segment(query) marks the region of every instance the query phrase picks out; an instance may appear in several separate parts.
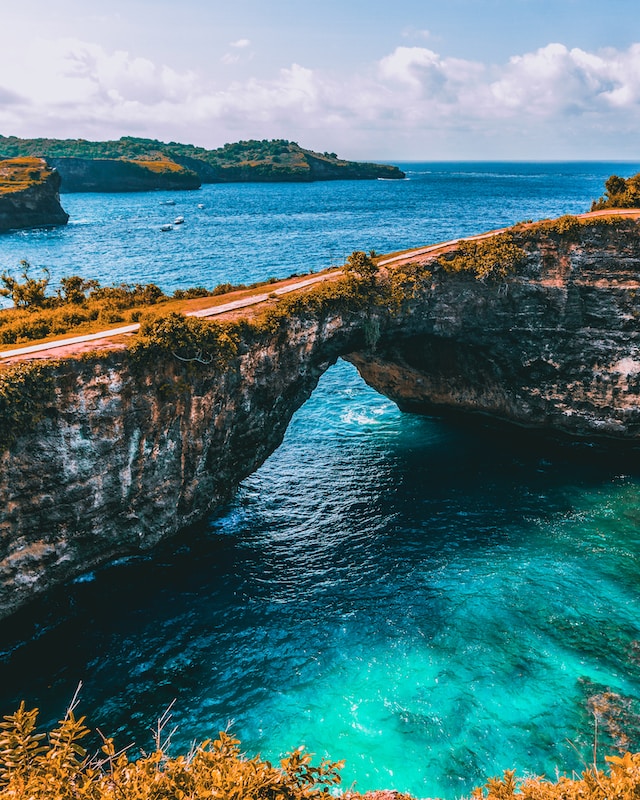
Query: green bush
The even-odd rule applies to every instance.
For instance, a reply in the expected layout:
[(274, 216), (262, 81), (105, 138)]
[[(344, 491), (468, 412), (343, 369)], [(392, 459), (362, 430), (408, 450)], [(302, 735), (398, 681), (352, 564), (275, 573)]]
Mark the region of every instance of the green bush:
[(29, 309), (41, 308), (47, 305), (46, 291), (50, 280), (49, 270), (42, 268), (42, 278), (36, 279), (31, 276), (31, 264), (23, 258), (20, 262), (20, 276), (22, 283), (19, 278), (15, 278), (9, 273), (3, 271), (0, 275), (0, 283), (4, 284), (0, 290), (0, 296), (10, 297), (16, 308)]
[(135, 361), (150, 361), (170, 355), (181, 361), (211, 365), (218, 369), (224, 369), (237, 354), (239, 338), (236, 325), (213, 322), (176, 313), (171, 313), (162, 317), (144, 320), (136, 340), (129, 349)]
[[(26, 342), (66, 333), (98, 319), (108, 325), (119, 323), (128, 319), (123, 312), (138, 306), (138, 313), (132, 315), (139, 317), (141, 313), (140, 308), (151, 306), (167, 298), (156, 284), (125, 284), (103, 287), (95, 280), (86, 280), (80, 276), (63, 277), (55, 296), (43, 296), (49, 276), (35, 282), (29, 275), (29, 266), (27, 262), (22, 262), (25, 266), (22, 273), (24, 281), (17, 289), (11, 282), (15, 280), (4, 274), (5, 288), (0, 293), (6, 296), (10, 294), (14, 297), (14, 308), (0, 311), (0, 344), (10, 344)], [(14, 286), (10, 292), (9, 285)]]
[(640, 172), (626, 179), (612, 174), (605, 183), (605, 195), (600, 197), (597, 201), (593, 201), (591, 207), (591, 211), (612, 208), (640, 208)]
[(486, 238), (472, 241), (462, 241), (451, 255), (447, 254), (439, 257), (438, 262), (443, 269), (448, 272), (467, 272), (473, 274), (478, 280), (503, 280), (515, 272), (524, 259), (526, 254), (516, 242), (510, 230)]
[(55, 397), (55, 389), (51, 371), (51, 361), (46, 366), (35, 362), (24, 362), (9, 366), (0, 372), (0, 450), (4, 450), (14, 442), (18, 432), (22, 434), (31, 430), (44, 416), (47, 407), (53, 404)]

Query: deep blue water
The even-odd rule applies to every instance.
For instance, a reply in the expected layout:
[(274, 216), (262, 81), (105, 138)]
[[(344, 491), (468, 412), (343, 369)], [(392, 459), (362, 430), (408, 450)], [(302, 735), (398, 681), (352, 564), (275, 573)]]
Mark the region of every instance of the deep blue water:
[[(80, 712), (118, 743), (151, 747), (150, 727), (173, 699), (176, 753), (230, 725), (247, 751), (273, 758), (304, 743), (313, 753), (346, 760), (343, 783), (359, 788), (393, 788), (426, 796), (458, 797), (506, 768), (545, 774), (583, 768), (579, 753), (589, 762), (595, 733), (589, 701), (602, 696), (625, 711), (616, 721), (628, 732), (630, 748), (640, 748), (640, 470), (634, 461), (400, 413), (394, 405), (368, 388), (349, 364), (338, 362), (294, 419), (281, 448), (241, 486), (234, 501), (202, 525), (161, 546), (155, 554), (114, 564), (67, 586), (0, 628), (0, 715), (13, 711), (21, 699), (42, 709), (42, 721), (56, 720), (82, 680)], [(0, 239), (3, 267), (24, 259), (51, 268), (54, 278), (75, 273), (110, 281), (155, 281), (167, 290), (187, 285), (247, 281), (323, 268), (357, 248), (387, 252), (478, 232), (522, 220), (586, 211), (610, 174), (632, 175), (640, 164), (404, 164), (410, 180), (310, 184), (208, 186), (196, 193), (62, 196), (73, 220), (65, 229), (11, 234)], [(172, 232), (160, 234), (158, 225), (181, 213), (187, 222)], [(601, 719), (598, 755), (615, 752)]]

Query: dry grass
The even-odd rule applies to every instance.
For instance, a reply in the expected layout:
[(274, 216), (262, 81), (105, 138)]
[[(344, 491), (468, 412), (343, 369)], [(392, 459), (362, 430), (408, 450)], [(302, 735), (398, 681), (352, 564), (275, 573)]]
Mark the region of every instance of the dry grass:
[(32, 157), (10, 158), (0, 162), (0, 194), (8, 194), (22, 191), (35, 185), (42, 184), (52, 172), (43, 159)]
[(176, 173), (183, 173), (188, 171), (185, 168), (173, 161), (162, 157), (155, 159), (140, 158), (138, 159), (124, 159), (138, 166), (157, 174)]

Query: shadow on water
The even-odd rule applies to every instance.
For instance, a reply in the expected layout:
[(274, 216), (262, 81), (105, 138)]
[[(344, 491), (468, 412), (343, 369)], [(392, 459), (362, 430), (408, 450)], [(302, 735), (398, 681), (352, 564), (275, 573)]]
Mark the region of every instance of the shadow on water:
[(429, 792), (452, 797), (510, 766), (547, 772), (571, 757), (566, 738), (590, 747), (590, 699), (607, 693), (621, 697), (632, 742), (640, 747), (637, 722), (640, 625), (637, 592), (640, 550), (637, 496), (640, 473), (633, 455), (539, 439), (523, 433), (401, 414), (394, 405), (367, 388), (351, 366), (341, 362), (324, 376), (315, 394), (294, 418), (281, 448), (241, 486), (234, 501), (205, 522), (160, 545), (153, 553), (118, 561), (55, 591), (0, 626), (0, 713), (10, 713), (22, 700), (41, 709), (43, 723), (58, 719), (81, 679), (81, 713), (120, 743), (150, 747), (149, 727), (174, 698), (178, 748), (215, 733), (232, 719), (246, 751), (275, 755), (304, 743), (314, 752), (348, 760), (345, 781), (357, 780), (360, 789), (392, 786), (422, 796)]

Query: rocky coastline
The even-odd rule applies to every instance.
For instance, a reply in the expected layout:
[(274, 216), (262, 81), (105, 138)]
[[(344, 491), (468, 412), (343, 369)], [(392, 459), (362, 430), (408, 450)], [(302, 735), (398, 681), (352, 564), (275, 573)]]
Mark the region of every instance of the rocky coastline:
[[(145, 362), (126, 349), (17, 366), (13, 380), (33, 380), (35, 394), (15, 425), (0, 462), (0, 617), (8, 616), (37, 595), (114, 558), (142, 551), (210, 513), (279, 446), (292, 415), (312, 393), (321, 374), (341, 356), (353, 362), (368, 383), (407, 411), (421, 413), (449, 411), (535, 430), (537, 435), (561, 435), (609, 447), (640, 447), (640, 230), (635, 218), (599, 218), (579, 221), (575, 218), (519, 227), (511, 233), (521, 258), (514, 272), (482, 279), (469, 270), (452, 271), (457, 251), (415, 256), (380, 271), (379, 286), (360, 281), (358, 292), (336, 294), (321, 286), (260, 327), (237, 323), (232, 354), (225, 360), (177, 357), (170, 346)], [(11, 373), (4, 372), (0, 408), (8, 419), (22, 400), (11, 394)]]
[(61, 192), (95, 192), (197, 189), (203, 183), (258, 182), (307, 182), (333, 180), (403, 179), (405, 175), (397, 166), (351, 161), (339, 158), (335, 153), (320, 153), (309, 150), (287, 140), (242, 141), (213, 150), (186, 144), (128, 137), (115, 141), (94, 142), (83, 140), (27, 139), (0, 136), (0, 157), (33, 156), (42, 157), (57, 168), (62, 178)]
[(52, 157), (47, 160), (61, 175), (61, 192), (131, 192), (165, 190), (194, 190), (200, 188), (201, 180), (195, 172), (170, 160), (149, 161), (124, 159), (95, 159), (68, 157)]
[(47, 165), (44, 159), (29, 157), (0, 160), (0, 233), (8, 230), (65, 225), (70, 217), (62, 208), (59, 195), (61, 182), (60, 174), (54, 169)]

